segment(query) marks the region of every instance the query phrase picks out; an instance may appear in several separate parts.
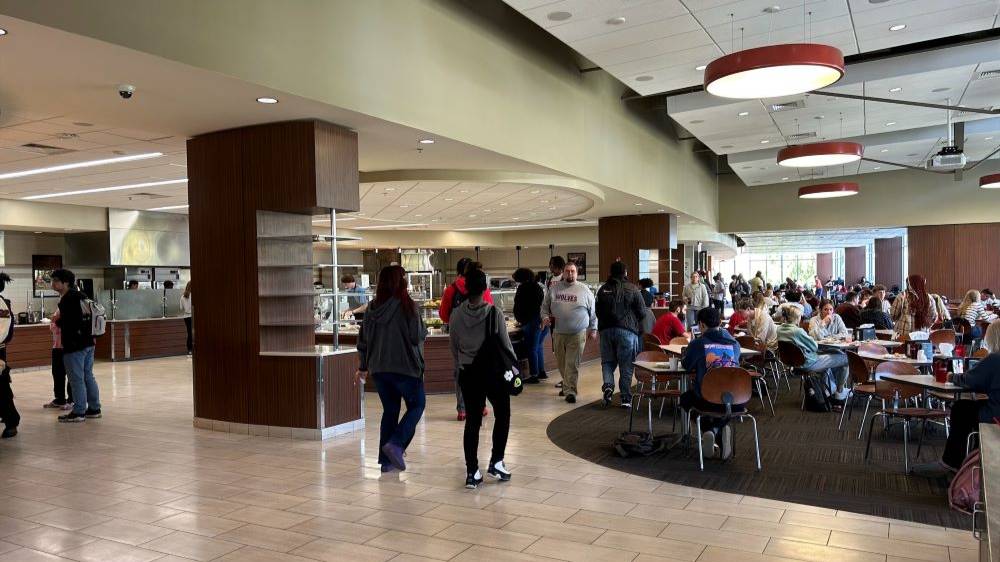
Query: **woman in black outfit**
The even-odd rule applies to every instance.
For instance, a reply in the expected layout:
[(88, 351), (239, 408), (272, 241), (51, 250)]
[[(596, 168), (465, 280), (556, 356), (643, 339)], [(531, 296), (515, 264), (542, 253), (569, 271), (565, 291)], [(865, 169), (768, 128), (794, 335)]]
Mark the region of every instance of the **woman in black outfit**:
[(0, 320), (6, 329), (0, 335), (0, 417), (5, 427), (0, 437), (9, 438), (16, 436), (20, 420), (20, 416), (15, 406), (13, 393), (11, 387), (10, 367), (7, 363), (6, 345), (13, 336), (13, 313), (11, 312), (10, 301), (3, 297), (2, 293), (11, 279), (6, 273), (0, 271), (0, 313)]
[(861, 312), (860, 318), (862, 324), (874, 324), (874, 328), (878, 330), (893, 329), (894, 325), (888, 314), (883, 311), (882, 301), (878, 296), (874, 295), (869, 298), (867, 303)]
[(539, 382), (539, 374), (544, 371), (544, 358), (542, 344), (541, 307), (544, 296), (544, 291), (538, 283), (534, 282), (534, 273), (529, 268), (518, 268), (512, 275), (513, 280), (518, 283), (514, 299), (513, 312), (515, 318), (521, 326), (525, 348), (529, 365), (530, 375), (523, 380), (524, 384), (533, 384)]

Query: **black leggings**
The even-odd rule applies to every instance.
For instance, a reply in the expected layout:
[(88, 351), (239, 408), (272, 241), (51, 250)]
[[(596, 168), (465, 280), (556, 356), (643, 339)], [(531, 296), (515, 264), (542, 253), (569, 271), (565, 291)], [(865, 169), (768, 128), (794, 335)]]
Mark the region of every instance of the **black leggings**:
[(970, 433), (978, 431), (980, 409), (987, 403), (986, 401), (958, 400), (952, 404), (950, 415), (950, 429), (942, 459), (944, 463), (955, 469), (960, 468), (966, 457), (967, 440)]
[(478, 373), (472, 373), (463, 368), (459, 372), (459, 384), (464, 396), (467, 417), (465, 423), (463, 442), (467, 471), (472, 474), (478, 470), (478, 457), (479, 433), (482, 422), (482, 412), (488, 398), (493, 407), (494, 419), (492, 450), (490, 466), (503, 459), (510, 426), (510, 396), (506, 381), (499, 377), (486, 377)]
[(67, 379), (67, 375), (63, 359), (64, 353), (61, 348), (53, 348), (51, 353), (54, 400), (56, 404), (62, 405), (73, 401), (72, 394), (72, 388)]
[[(10, 366), (9, 365), (0, 372), (0, 418), (5, 426), (9, 428), (16, 428), (19, 424), (20, 420), (20, 416), (14, 404), (14, 397), (11, 386)], [(0, 359), (6, 361), (6, 349), (0, 346)]]

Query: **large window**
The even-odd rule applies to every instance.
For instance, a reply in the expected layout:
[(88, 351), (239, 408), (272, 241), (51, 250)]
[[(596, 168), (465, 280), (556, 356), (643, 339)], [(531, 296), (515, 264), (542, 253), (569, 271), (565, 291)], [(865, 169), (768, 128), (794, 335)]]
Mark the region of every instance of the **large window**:
[(730, 260), (720, 260), (718, 269), (728, 281), (729, 277), (734, 274), (743, 274), (748, 281), (757, 271), (761, 271), (766, 281), (776, 286), (784, 282), (785, 278), (790, 277), (804, 285), (810, 285), (816, 273), (816, 253), (761, 253), (753, 254), (745, 253)]

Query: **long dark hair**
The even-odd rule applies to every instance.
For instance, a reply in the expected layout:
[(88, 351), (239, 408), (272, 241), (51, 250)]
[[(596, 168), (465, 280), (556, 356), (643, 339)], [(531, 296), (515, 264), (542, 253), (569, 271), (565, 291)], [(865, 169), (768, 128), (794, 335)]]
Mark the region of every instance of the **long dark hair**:
[(414, 303), (408, 292), (408, 285), (403, 267), (396, 265), (391, 265), (383, 268), (379, 273), (373, 307), (377, 307), (393, 298), (397, 298), (400, 302), (403, 313), (408, 316), (414, 315), (416, 311)]
[(926, 290), (926, 281), (924, 277), (917, 274), (912, 274), (907, 279), (908, 290), (907, 293), (907, 300), (913, 315), (916, 329), (920, 329), (927, 328), (930, 324), (929, 322), (930, 298)]
[(4, 292), (6, 285), (7, 284), (13, 281), (8, 274), (4, 272), (0, 272), (0, 292)]

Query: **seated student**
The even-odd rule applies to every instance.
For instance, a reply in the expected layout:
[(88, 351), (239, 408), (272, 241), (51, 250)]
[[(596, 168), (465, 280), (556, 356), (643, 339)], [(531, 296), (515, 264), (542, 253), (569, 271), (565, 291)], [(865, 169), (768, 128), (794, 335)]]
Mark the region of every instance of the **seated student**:
[(851, 334), (841, 317), (834, 312), (834, 308), (832, 302), (828, 299), (822, 299), (819, 304), (819, 314), (810, 319), (809, 326), (809, 335), (815, 339), (819, 340), (827, 338), (844, 338)]
[(847, 386), (849, 374), (847, 357), (842, 351), (819, 351), (817, 342), (804, 331), (799, 325), (801, 318), (801, 312), (798, 307), (786, 304), (778, 311), (781, 316), (781, 323), (778, 327), (778, 340), (793, 343), (801, 350), (805, 358), (803, 369), (810, 371), (823, 372), (828, 372), (828, 377), (832, 376), (830, 387), (835, 390), (831, 400), (838, 411), (841, 407), (848, 394)]
[(985, 288), (980, 291), (981, 295), (982, 302), (987, 306), (995, 307), (1000, 306), (1000, 299), (996, 298), (992, 290), (988, 288)]
[(727, 326), (727, 330), (734, 335), (738, 332), (747, 329), (745, 325), (750, 316), (749, 312), (752, 308), (750, 299), (745, 297), (740, 297), (734, 305), (734, 312), (730, 317)]
[(842, 319), (846, 327), (850, 329), (856, 328), (862, 324), (861, 315), (861, 310), (859, 306), (859, 294), (852, 291), (847, 294), (844, 302), (836, 308), (836, 312)]
[(865, 308), (868, 302), (873, 295), (872, 291), (867, 289), (862, 289), (859, 291), (859, 305), (861, 308)]
[[(705, 401), (701, 394), (701, 384), (708, 370), (717, 367), (732, 367), (739, 366), (740, 346), (730, 333), (720, 328), (721, 319), (717, 310), (711, 307), (702, 309), (698, 312), (697, 319), (701, 334), (688, 345), (682, 360), (683, 368), (696, 374), (692, 388), (680, 396), (680, 407), (687, 411), (693, 407), (702, 411), (725, 411), (725, 407)], [(713, 427), (706, 429), (700, 437), (706, 457), (721, 456), (722, 460), (730, 458), (733, 450), (732, 429), (722, 420), (712, 419)], [(738, 410), (735, 404), (734, 411)]]
[(753, 298), (754, 308), (750, 310), (751, 315), (747, 323), (747, 329), (749, 334), (759, 341), (764, 343), (769, 351), (774, 354), (777, 350), (777, 329), (775, 324), (769, 313), (769, 307), (765, 296), (760, 293), (754, 293)]
[(995, 418), (1000, 417), (1000, 321), (993, 321), (987, 329), (983, 341), (983, 346), (990, 351), (989, 355), (980, 361), (965, 374), (950, 374), (948, 380), (973, 392), (987, 394), (987, 400), (959, 400), (952, 403), (950, 415), (950, 431), (942, 457), (939, 461), (913, 466), (913, 473), (929, 477), (942, 477), (955, 473), (965, 460), (968, 435), (978, 429), (980, 423), (992, 423)]
[(975, 290), (968, 290), (958, 308), (958, 315), (968, 321), (972, 328), (972, 338), (979, 338), (983, 336), (978, 323), (981, 320), (988, 322), (992, 322), (997, 319), (997, 315), (988, 311), (982, 301), (980, 292)]
[(798, 308), (802, 318), (809, 318), (805, 314), (805, 310), (802, 301), (802, 293), (795, 289), (790, 289), (783, 292), (784, 301), (775, 312), (772, 317), (776, 324), (780, 324), (782, 321), (782, 314), (781, 310), (784, 306), (789, 305)]
[(803, 318), (811, 318), (819, 306), (819, 300), (811, 290), (802, 290), (803, 310)]
[(686, 305), (683, 300), (675, 299), (669, 303), (668, 312), (660, 316), (655, 322), (651, 333), (659, 339), (662, 345), (669, 344), (670, 340), (675, 337), (688, 337), (681, 319), (686, 317)]
[(873, 324), (875, 329), (880, 330), (889, 329), (893, 329), (894, 326), (889, 314), (884, 312), (884, 307), (878, 297), (873, 295), (869, 299), (867, 304), (861, 312), (861, 324)]

